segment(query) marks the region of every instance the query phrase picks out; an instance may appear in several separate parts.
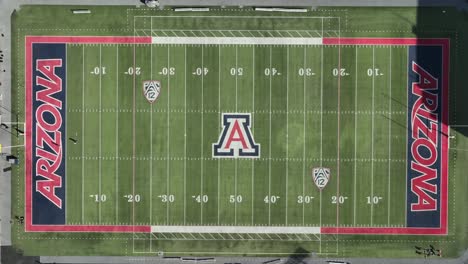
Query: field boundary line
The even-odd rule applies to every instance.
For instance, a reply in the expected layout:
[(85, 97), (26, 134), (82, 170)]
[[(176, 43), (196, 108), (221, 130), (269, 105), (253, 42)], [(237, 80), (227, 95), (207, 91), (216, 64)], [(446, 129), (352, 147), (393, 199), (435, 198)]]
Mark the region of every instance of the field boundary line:
[(147, 17), (160, 18), (222, 18), (237, 18), (242, 19), (246, 18), (259, 19), (267, 18), (292, 19), (333, 19), (333, 18), (337, 19), (341, 17), (325, 16), (313, 16), (315, 17), (307, 16), (220, 16), (212, 15), (214, 16), (208, 15), (209, 16), (203, 15), (188, 15), (186, 16), (182, 15), (182, 16), (178, 15), (172, 16), (165, 15), (157, 16), (137, 15), (133, 17), (135, 18), (143, 18)]
[[(203, 32), (234, 32), (287, 32), (285, 33), (294, 32), (307, 32), (316, 31), (318, 30), (304, 29), (253, 29), (201, 29), (176, 29), (160, 28), (154, 29), (153, 27), (153, 31), (158, 31), (185, 32), (189, 31), (194, 32), (198, 32), (196, 31)], [(145, 28), (140, 28), (137, 30), (149, 30), (151, 29)], [(337, 31), (335, 30), (327, 30), (330, 31)]]

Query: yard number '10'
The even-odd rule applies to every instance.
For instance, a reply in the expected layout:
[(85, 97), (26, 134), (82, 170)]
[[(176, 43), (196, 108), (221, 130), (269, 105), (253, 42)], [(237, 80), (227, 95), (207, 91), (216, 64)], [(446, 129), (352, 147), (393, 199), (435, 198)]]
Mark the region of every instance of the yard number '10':
[(100, 194), (93, 194), (89, 196), (94, 199), (95, 202), (104, 202), (108, 199), (107, 198), (105, 194), (98, 195)]

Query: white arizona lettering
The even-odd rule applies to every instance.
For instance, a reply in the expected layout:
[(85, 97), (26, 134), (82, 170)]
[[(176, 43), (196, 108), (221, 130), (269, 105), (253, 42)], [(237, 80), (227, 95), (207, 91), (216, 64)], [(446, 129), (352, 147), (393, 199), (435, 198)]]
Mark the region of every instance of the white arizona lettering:
[(436, 210), (437, 200), (430, 196), (427, 192), (435, 194), (437, 193), (437, 185), (427, 182), (437, 178), (437, 170), (419, 164), (412, 161), (411, 164), (411, 169), (422, 174), (419, 176), (411, 179), (411, 191), (418, 196), (418, 203), (411, 203), (411, 211), (429, 211)]
[[(412, 93), (418, 97), (412, 106), (411, 113), (412, 138), (411, 153), (412, 157), (411, 166), (411, 170), (419, 175), (411, 179), (411, 190), (417, 197), (417, 201), (411, 204), (411, 211), (430, 211), (437, 210), (437, 200), (428, 194), (437, 194), (437, 185), (428, 182), (439, 177), (437, 168), (430, 168), (437, 161), (439, 154), (437, 148), (438, 141), (437, 134), (439, 128), (438, 119), (439, 121), (438, 110), (438, 80), (413, 61), (412, 66), (412, 71), (419, 75), (419, 82), (412, 82)], [(424, 156), (423, 153), (429, 153)]]
[(56, 194), (56, 189), (62, 187), (62, 177), (56, 173), (62, 162), (62, 135), (60, 129), (62, 126), (62, 117), (60, 111), (63, 103), (52, 95), (62, 91), (62, 79), (55, 74), (55, 68), (62, 67), (62, 59), (41, 59), (36, 61), (36, 70), (42, 73), (45, 78), (41, 77), (36, 77), (36, 85), (46, 88), (35, 93), (35, 100), (43, 103), (37, 107), (35, 114), (36, 122), (35, 132), (36, 130), (36, 150), (35, 154), (38, 158), (35, 165), (36, 169), (36, 173), (35, 177), (39, 176), (46, 179), (41, 179), (36, 181), (36, 190), (55, 205), (62, 209), (62, 201)]

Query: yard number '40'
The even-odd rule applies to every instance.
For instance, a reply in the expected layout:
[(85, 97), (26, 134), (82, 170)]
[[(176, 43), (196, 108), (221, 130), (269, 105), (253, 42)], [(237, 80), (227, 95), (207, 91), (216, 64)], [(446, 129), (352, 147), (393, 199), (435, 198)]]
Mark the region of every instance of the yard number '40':
[(198, 203), (207, 203), (208, 201), (208, 195), (198, 195), (196, 196), (192, 196), (193, 199)]
[(280, 196), (276, 196), (270, 195), (272, 196), (265, 196), (264, 201), (267, 204), (275, 204), (280, 198)]

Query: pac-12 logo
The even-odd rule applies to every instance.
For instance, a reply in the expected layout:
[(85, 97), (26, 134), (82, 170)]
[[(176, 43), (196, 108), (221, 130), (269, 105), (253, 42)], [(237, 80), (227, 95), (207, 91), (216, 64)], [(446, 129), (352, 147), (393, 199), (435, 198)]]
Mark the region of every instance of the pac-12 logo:
[(255, 142), (250, 127), (251, 117), (250, 113), (223, 113), (221, 121), (223, 126), (218, 142), (213, 144), (213, 157), (217, 157), (234, 158), (238, 157), (255, 158), (260, 157), (260, 145)]
[(329, 181), (330, 177), (330, 170), (329, 168), (319, 167), (317, 168), (313, 168), (312, 178), (316, 186), (321, 190), (326, 186)]
[(161, 85), (160, 81), (150, 80), (148, 81), (144, 81), (143, 84), (143, 92), (145, 97), (148, 101), (149, 103), (153, 103), (158, 97), (160, 93)]

